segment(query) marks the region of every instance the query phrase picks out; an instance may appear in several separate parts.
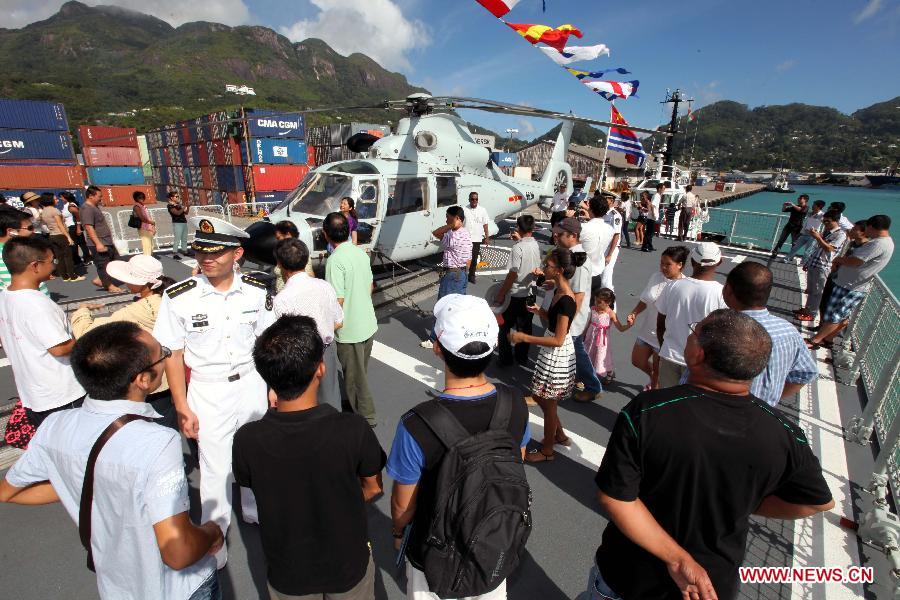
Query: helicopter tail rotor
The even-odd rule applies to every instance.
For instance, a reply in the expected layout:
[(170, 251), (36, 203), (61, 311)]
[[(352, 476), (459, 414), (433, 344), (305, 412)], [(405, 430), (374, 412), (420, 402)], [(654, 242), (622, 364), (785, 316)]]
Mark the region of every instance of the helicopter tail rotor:
[(559, 192), (565, 192), (568, 196), (573, 192), (573, 188), (571, 168), (566, 159), (568, 149), (573, 128), (573, 121), (563, 120), (551, 157), (543, 174), (542, 179), (543, 188), (541, 196), (552, 196)]

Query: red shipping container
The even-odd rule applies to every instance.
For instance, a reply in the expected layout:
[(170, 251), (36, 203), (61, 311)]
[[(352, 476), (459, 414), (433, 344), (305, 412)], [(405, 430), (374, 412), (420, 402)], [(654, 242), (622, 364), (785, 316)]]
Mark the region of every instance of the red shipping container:
[(240, 146), (236, 141), (231, 138), (212, 140), (213, 154), (211, 164), (227, 166), (239, 165), (243, 164), (242, 161)]
[(141, 159), (139, 150), (137, 148), (123, 147), (85, 147), (83, 150), (84, 161), (86, 166), (141, 166)]
[(202, 187), (206, 189), (212, 189), (211, 169), (212, 168), (208, 166), (204, 166), (200, 168), (201, 170), (201, 175)]
[(226, 199), (228, 204), (242, 204), (246, 202), (245, 196), (244, 192), (226, 192)]
[(133, 193), (137, 191), (143, 192), (146, 196), (146, 203), (150, 204), (156, 202), (156, 194), (153, 186), (99, 186), (101, 190), (103, 205), (108, 207), (117, 206), (129, 206), (134, 204), (133, 197)]
[(315, 157), (315, 147), (308, 144), (307, 147), (307, 157), (308, 155), (307, 165), (311, 168), (316, 166)]
[(82, 148), (94, 146), (125, 147), (138, 148), (136, 133), (135, 128), (128, 128), (105, 126), (89, 126), (83, 125), (78, 127), (78, 133)]
[(208, 166), (210, 163), (209, 159), (208, 144), (206, 143), (198, 143), (197, 146), (199, 162), (199, 165), (204, 166)]
[(296, 188), (309, 171), (308, 165), (254, 165), (252, 168), (254, 188), (257, 191), (290, 191)]
[(11, 189), (47, 188), (64, 188), (83, 187), (85, 179), (82, 167), (78, 166), (0, 166), (0, 188)]

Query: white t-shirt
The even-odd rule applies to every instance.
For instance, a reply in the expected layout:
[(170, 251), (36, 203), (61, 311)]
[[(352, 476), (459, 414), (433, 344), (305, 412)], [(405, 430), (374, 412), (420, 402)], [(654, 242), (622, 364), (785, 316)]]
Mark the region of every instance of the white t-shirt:
[(591, 264), (591, 276), (597, 276), (602, 274), (606, 265), (605, 260), (605, 256), (614, 235), (617, 232), (601, 218), (595, 218), (583, 224), (580, 236), (581, 245), (588, 255), (588, 259)]
[[(661, 271), (656, 271), (650, 278), (646, 286), (640, 295), (640, 299), (646, 306), (645, 310), (638, 316), (635, 325), (638, 338), (651, 345), (654, 349), (659, 350), (659, 344), (656, 332), (657, 313), (656, 302), (664, 289), (675, 280), (668, 280)], [(678, 279), (685, 278), (682, 273)]]
[[(585, 329), (589, 320), (591, 300), (591, 260), (589, 254), (588, 258), (582, 266), (577, 268), (575, 273), (569, 282), (574, 294), (584, 293), (584, 296), (570, 327), (569, 333), (573, 336), (580, 335)], [(582, 244), (578, 244), (570, 249), (573, 253), (586, 252)]]
[(63, 310), (43, 293), (36, 290), (11, 290), (0, 293), (0, 339), (11, 365), (20, 399), (25, 407), (37, 412), (43, 412), (72, 402), (85, 395), (85, 391), (76, 380), (68, 357), (55, 357), (49, 353), (48, 349), (72, 339), (72, 330)]
[(274, 297), (273, 308), (276, 318), (286, 315), (307, 316), (315, 321), (319, 333), (324, 343), (329, 344), (334, 340), (335, 326), (343, 322), (344, 314), (333, 287), (327, 281), (308, 276), (305, 272), (293, 274), (288, 280), (283, 289)]
[(656, 302), (656, 307), (659, 314), (666, 316), (666, 328), (663, 345), (659, 352), (660, 357), (674, 363), (685, 365), (684, 352), (691, 324), (701, 321), (716, 309), (727, 308), (722, 295), (723, 285), (716, 281), (705, 281), (687, 277), (665, 286)]
[(568, 207), (569, 204), (568, 199), (568, 195), (563, 191), (554, 195), (551, 206), (551, 212), (558, 212), (565, 211)]
[(622, 216), (617, 209), (611, 208), (602, 219), (613, 229), (613, 236), (617, 235), (621, 235), (621, 231), (623, 220)]
[(62, 215), (64, 220), (64, 224), (67, 228), (75, 225), (75, 221), (74, 216), (69, 209), (70, 204), (66, 203), (61, 210)]
[(809, 235), (809, 232), (814, 230), (821, 231), (822, 221), (824, 214), (821, 210), (817, 213), (808, 215), (803, 223), (802, 233)]
[(480, 205), (473, 209), (468, 205), (463, 207), (465, 216), (464, 226), (470, 234), (471, 239), (473, 243), (479, 243), (483, 241), (484, 237), (484, 226), (490, 222), (490, 218), (485, 208)]
[(696, 195), (692, 192), (686, 192), (682, 200), (684, 207), (691, 209), (695, 209), (699, 207), (699, 202)]
[(651, 199), (651, 209), (650, 218), (658, 222), (660, 215), (660, 207), (662, 199), (662, 195), (658, 193), (654, 193)]

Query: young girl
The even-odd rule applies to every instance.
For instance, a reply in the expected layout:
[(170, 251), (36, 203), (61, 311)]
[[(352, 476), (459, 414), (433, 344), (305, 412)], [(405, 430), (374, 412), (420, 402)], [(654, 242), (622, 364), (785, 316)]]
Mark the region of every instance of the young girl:
[(614, 310), (615, 296), (613, 291), (607, 288), (600, 288), (594, 292), (593, 296), (589, 323), (583, 337), (585, 349), (590, 358), (595, 371), (604, 385), (609, 385), (615, 377), (612, 349), (609, 345), (608, 333), (612, 323), (618, 330), (623, 332), (630, 328), (631, 324), (621, 324)]

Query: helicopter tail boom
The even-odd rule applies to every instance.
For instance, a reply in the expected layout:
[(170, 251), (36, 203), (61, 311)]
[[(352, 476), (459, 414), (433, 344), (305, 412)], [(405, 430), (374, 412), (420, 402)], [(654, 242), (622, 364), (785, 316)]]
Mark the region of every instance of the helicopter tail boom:
[(573, 121), (563, 120), (552, 154), (541, 179), (542, 187), (541, 196), (552, 196), (561, 191), (571, 194), (573, 190), (571, 168), (566, 160), (567, 153), (573, 128)]

